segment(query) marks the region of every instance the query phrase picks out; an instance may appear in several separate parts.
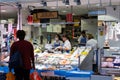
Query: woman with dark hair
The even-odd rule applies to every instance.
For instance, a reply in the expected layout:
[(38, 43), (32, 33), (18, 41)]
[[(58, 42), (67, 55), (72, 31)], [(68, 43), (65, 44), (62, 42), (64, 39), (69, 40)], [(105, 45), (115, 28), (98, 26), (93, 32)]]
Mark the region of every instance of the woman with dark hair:
[(97, 60), (98, 56), (97, 57), (98, 53), (98, 43), (96, 39), (95, 40), (92, 34), (87, 34), (88, 40), (86, 43), (86, 46), (89, 46), (93, 48), (94, 53), (93, 57), (94, 55), (93, 64), (94, 67), (97, 66), (97, 62), (98, 64)]
[(65, 34), (63, 34), (62, 37), (63, 42), (64, 42), (62, 46), (60, 47), (59, 48), (59, 49), (64, 51), (68, 53), (70, 52), (71, 48), (71, 44), (69, 40), (67, 35)]
[(95, 50), (97, 50), (98, 46), (97, 40), (95, 39), (94, 38), (92, 34), (87, 34), (88, 40), (86, 43), (86, 46), (90, 46)]
[(86, 31), (82, 30), (84, 31), (81, 31), (81, 34), (79, 38), (78, 37), (78, 42), (80, 46), (86, 46), (87, 39), (86, 35)]
[(55, 39), (53, 43), (53, 47), (56, 48), (59, 46), (62, 46), (63, 43), (59, 34), (56, 34), (55, 37)]

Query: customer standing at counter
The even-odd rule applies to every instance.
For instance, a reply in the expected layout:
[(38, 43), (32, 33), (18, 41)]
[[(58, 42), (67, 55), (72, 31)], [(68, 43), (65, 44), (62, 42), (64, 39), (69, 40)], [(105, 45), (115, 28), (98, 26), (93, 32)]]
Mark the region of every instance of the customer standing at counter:
[(56, 48), (59, 46), (62, 46), (63, 43), (61, 38), (59, 34), (56, 34), (55, 37), (55, 39), (53, 43), (53, 47)]
[(57, 48), (68, 53), (70, 52), (71, 48), (71, 44), (69, 40), (67, 35), (65, 33), (63, 36), (62, 34), (62, 39), (64, 43), (62, 44), (64, 45)]
[[(31, 43), (25, 40), (24, 41), (25, 35), (25, 31), (23, 30), (18, 30), (16, 34), (17, 34), (17, 39), (18, 37), (19, 41), (14, 42), (11, 47), (10, 52), (10, 57), (17, 51), (19, 51), (21, 55), (23, 66), (21, 67), (15, 67), (14, 70), (16, 78), (16, 80), (31, 80), (29, 79), (30, 75), (29, 77), (30, 73), (30, 69), (35, 68), (34, 59), (34, 52), (33, 47)], [(9, 68), (11, 69), (10, 65)]]
[(86, 46), (87, 39), (86, 35), (86, 31), (82, 30), (84, 31), (81, 31), (81, 34), (79, 38), (78, 37), (78, 42), (79, 46)]
[(97, 40), (95, 39), (94, 38), (92, 34), (87, 34), (88, 40), (86, 44), (86, 46), (90, 46), (95, 50), (97, 50), (98, 46)]
[(93, 48), (94, 52), (93, 56), (94, 54), (94, 58), (93, 65), (95, 71), (97, 69), (98, 61), (98, 43), (96, 39), (95, 40), (92, 34), (87, 34), (88, 40), (86, 44), (86, 46), (91, 46)]

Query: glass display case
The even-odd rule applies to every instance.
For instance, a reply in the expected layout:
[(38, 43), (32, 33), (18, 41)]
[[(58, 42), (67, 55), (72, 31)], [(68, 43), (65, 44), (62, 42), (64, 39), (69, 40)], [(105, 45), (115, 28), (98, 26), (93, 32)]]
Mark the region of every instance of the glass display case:
[(119, 46), (118, 48), (114, 47), (113, 47), (109, 49), (105, 49), (104, 52), (104, 56), (101, 56), (101, 73), (104, 74), (111, 74), (120, 75), (120, 55)]
[[(35, 53), (36, 60), (35, 58), (36, 66), (36, 68), (42, 70), (60, 70), (58, 69), (67, 70), (71, 70), (76, 68), (80, 68), (82, 70), (92, 70), (92, 60), (91, 56), (93, 56), (92, 52), (92, 48), (88, 47), (80, 47), (76, 49), (73, 53), (73, 54), (60, 53), (58, 52), (50, 53), (46, 52), (42, 53)], [(84, 64), (84, 68), (83, 66)], [(89, 69), (88, 67), (89, 65)], [(86, 64), (87, 63), (89, 64)]]

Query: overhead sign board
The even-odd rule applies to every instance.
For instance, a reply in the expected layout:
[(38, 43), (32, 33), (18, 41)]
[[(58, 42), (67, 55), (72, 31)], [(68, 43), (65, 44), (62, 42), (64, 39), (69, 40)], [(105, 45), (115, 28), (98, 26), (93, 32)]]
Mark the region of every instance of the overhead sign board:
[(96, 10), (92, 11), (89, 11), (88, 14), (90, 16), (103, 15), (107, 14), (106, 13), (106, 10)]
[(41, 12), (37, 13), (37, 18), (40, 19), (45, 19), (48, 18), (46, 19), (58, 18), (58, 12), (57, 11), (53, 11), (51, 12)]

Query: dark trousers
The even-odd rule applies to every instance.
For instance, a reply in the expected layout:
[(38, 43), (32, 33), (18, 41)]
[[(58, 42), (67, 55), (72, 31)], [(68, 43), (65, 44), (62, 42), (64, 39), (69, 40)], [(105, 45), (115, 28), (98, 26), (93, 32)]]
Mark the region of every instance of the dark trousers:
[(30, 80), (30, 70), (28, 70), (21, 68), (16, 68), (14, 69), (16, 80)]

